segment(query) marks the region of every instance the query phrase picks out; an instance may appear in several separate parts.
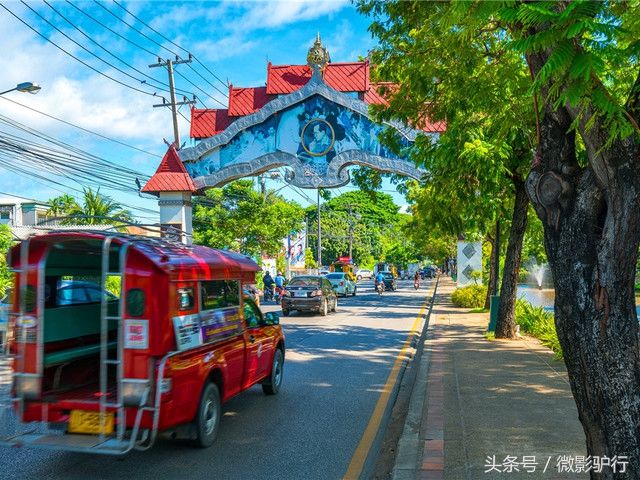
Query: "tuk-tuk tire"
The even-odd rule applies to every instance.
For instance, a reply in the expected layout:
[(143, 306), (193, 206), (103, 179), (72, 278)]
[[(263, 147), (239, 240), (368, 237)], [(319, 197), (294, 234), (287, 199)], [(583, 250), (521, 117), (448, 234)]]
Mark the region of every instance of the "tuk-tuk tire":
[[(221, 414), (221, 405), (219, 389), (215, 383), (208, 382), (205, 386), (202, 394), (195, 421), (196, 431), (196, 438), (195, 442), (198, 447), (203, 448), (208, 448), (215, 442), (219, 429)], [(207, 409), (214, 409), (214, 418), (207, 419)], [(213, 419), (213, 425), (207, 422)]]
[(265, 395), (274, 395), (278, 393), (282, 383), (284, 361), (284, 357), (281, 349), (277, 348), (274, 354), (274, 358), (270, 374), (267, 380), (262, 383), (262, 388)]

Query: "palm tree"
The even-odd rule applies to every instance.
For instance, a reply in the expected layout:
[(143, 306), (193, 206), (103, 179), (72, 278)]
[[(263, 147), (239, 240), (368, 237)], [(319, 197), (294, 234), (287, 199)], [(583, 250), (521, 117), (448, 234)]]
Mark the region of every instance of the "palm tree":
[(69, 194), (64, 194), (47, 201), (50, 207), (47, 213), (49, 215), (56, 216), (60, 216), (68, 214), (77, 207), (77, 203), (73, 196)]
[(83, 190), (83, 202), (82, 206), (76, 204), (68, 213), (68, 219), (64, 222), (68, 224), (89, 225), (96, 225), (110, 223), (127, 222), (131, 222), (133, 217), (130, 211), (124, 208), (110, 197), (100, 194), (99, 189), (95, 192), (90, 188)]

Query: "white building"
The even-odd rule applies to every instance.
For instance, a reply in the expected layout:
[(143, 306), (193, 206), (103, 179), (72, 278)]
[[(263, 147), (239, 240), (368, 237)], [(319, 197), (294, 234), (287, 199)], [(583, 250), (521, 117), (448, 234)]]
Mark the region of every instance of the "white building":
[(13, 227), (33, 226), (44, 220), (50, 207), (46, 203), (35, 200), (17, 196), (0, 196), (0, 224), (8, 224), (13, 230)]

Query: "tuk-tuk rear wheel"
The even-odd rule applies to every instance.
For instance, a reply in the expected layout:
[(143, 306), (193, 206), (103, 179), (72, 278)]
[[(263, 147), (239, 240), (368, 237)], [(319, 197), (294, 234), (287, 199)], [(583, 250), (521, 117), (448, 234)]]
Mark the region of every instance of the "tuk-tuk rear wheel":
[(219, 389), (214, 383), (207, 383), (204, 389), (200, 402), (196, 419), (196, 430), (197, 434), (196, 441), (197, 446), (204, 448), (210, 447), (214, 443), (218, 433), (221, 414), (221, 405)]

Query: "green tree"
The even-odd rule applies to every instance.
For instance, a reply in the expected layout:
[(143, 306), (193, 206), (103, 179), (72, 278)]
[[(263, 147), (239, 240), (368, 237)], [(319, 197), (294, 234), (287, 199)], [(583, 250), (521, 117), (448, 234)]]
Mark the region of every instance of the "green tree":
[[(396, 119), (420, 127), (427, 118), (447, 122), (446, 132), (436, 139), (427, 135), (418, 137), (412, 150), (412, 157), (429, 171), (429, 198), (437, 199), (441, 212), (437, 219), (445, 231), (459, 235), (473, 233), (488, 234), (499, 219), (508, 219), (509, 227), (496, 336), (513, 338), (515, 334), (515, 301), (523, 237), (526, 226), (528, 203), (525, 181), (535, 140), (535, 126), (532, 103), (529, 94), (529, 73), (519, 54), (508, 48), (509, 39), (494, 29), (477, 30), (473, 36), (454, 27), (449, 16), (450, 3), (364, 0), (359, 3), (360, 10), (372, 16), (371, 32), (381, 41), (373, 56), (377, 76), (398, 85), (388, 96), (390, 105), (372, 109), (380, 120)], [(390, 134), (385, 140), (392, 142)]]
[(277, 256), (283, 247), (283, 239), (292, 231), (298, 231), (304, 227), (304, 211), (297, 203), (288, 201), (270, 189), (264, 196), (259, 192), (255, 191), (251, 180), (239, 180), (220, 188), (208, 190), (205, 198), (195, 198), (194, 203), (193, 219), (194, 227), (194, 241), (199, 244), (242, 252), (255, 258), (259, 258), (261, 254)]
[[(371, 264), (378, 260), (385, 260), (388, 252), (398, 252), (398, 239), (402, 238), (401, 231), (405, 220), (390, 195), (373, 191), (350, 191), (330, 199), (322, 205), (321, 217), (323, 260), (325, 264), (335, 261), (338, 257), (348, 255), (350, 242), (352, 249), (352, 256), (355, 263), (362, 266)], [(317, 208), (308, 206), (307, 215), (310, 225), (317, 225)], [(317, 252), (317, 231), (309, 231), (310, 247), (313, 252)], [(404, 247), (411, 249), (414, 245), (406, 241)]]
[(127, 223), (132, 222), (133, 217), (130, 211), (124, 208), (117, 202), (110, 197), (100, 193), (99, 189), (95, 191), (90, 188), (83, 189), (83, 197), (82, 204), (78, 204), (73, 197), (67, 194), (51, 199), (47, 202), (51, 206), (50, 213), (56, 216), (60, 216), (64, 217), (62, 223), (68, 225), (97, 225), (123, 222)]
[(0, 227), (0, 298), (2, 298), (6, 292), (12, 285), (12, 275), (7, 264), (7, 254), (12, 244), (13, 237), (10, 229), (7, 225), (1, 224)]
[[(640, 236), (640, 169), (637, 162), (640, 157), (640, 1), (619, 2), (573, 1), (567, 2), (486, 2), (476, 1), (439, 3), (435, 6), (414, 2), (388, 8), (376, 2), (372, 8), (387, 14), (392, 27), (397, 17), (427, 8), (439, 10), (437, 25), (427, 19), (416, 32), (440, 26), (458, 36), (470, 47), (491, 32), (505, 41), (501, 53), (518, 54), (530, 74), (533, 110), (513, 119), (513, 126), (536, 119), (535, 152), (526, 183), (527, 193), (544, 228), (544, 241), (556, 288), (555, 322), (579, 416), (585, 432), (589, 455), (640, 458), (640, 375), (640, 333), (633, 289)], [(442, 58), (460, 52), (436, 43), (423, 45), (423, 64), (440, 62)], [(640, 478), (640, 466), (631, 460), (624, 475), (608, 469), (592, 474), (592, 478)], [(491, 94), (493, 85), (503, 81), (502, 94), (508, 97), (514, 84), (496, 69), (493, 83), (481, 88)], [(407, 76), (407, 82), (428, 82), (437, 94), (439, 77), (435, 75), (428, 78)], [(490, 48), (487, 64), (500, 57)], [(412, 44), (412, 31), (405, 31), (407, 43)], [(504, 111), (487, 112), (489, 118)], [(455, 89), (449, 95), (461, 95)], [(466, 91), (463, 100), (474, 91)]]
[(64, 194), (48, 201), (50, 208), (47, 213), (52, 216), (57, 217), (63, 216), (68, 214), (74, 210), (78, 209), (78, 205), (74, 197), (69, 194)]

